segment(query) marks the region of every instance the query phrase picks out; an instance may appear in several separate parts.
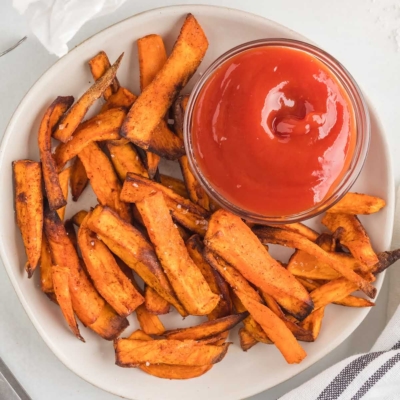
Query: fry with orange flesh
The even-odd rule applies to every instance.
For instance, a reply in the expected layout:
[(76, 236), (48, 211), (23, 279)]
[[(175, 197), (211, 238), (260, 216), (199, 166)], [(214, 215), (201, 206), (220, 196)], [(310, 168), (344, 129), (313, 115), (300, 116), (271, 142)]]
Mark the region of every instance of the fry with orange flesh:
[(144, 290), (145, 306), (148, 311), (153, 314), (158, 315), (167, 314), (170, 309), (170, 304), (153, 289), (146, 285)]
[(73, 101), (73, 97), (69, 96), (70, 97), (57, 97), (55, 101), (50, 106), (46, 111), (40, 125), (38, 135), (38, 144), (42, 166), (42, 170), (46, 193), (51, 210), (56, 210), (66, 205), (66, 201), (63, 195), (60, 185), (58, 172), (51, 151), (51, 137), (53, 126), (52, 124), (57, 124), (56, 120), (68, 110)]
[[(97, 80), (104, 75), (111, 66), (107, 55), (104, 51), (100, 51), (96, 56), (89, 60), (88, 62), (93, 78)], [(117, 78), (115, 77), (109, 86), (104, 91), (103, 96), (106, 101), (113, 94), (117, 92), (120, 86)]]
[(191, 366), (201, 366), (214, 364), (219, 362), (223, 359), (227, 352), (230, 343), (215, 345), (202, 344), (192, 340), (181, 341), (164, 339), (151, 341), (147, 341), (132, 339), (118, 339), (115, 341), (116, 365), (124, 367), (134, 367), (148, 363), (153, 364), (161, 364)]
[(98, 234), (102, 241), (106, 244), (109, 249), (121, 259), (143, 279), (148, 285), (154, 289), (164, 298), (177, 309), (182, 316), (186, 316), (188, 314), (177, 299), (167, 278), (164, 273), (152, 247), (138, 230), (123, 220), (114, 212), (110, 209), (98, 205), (92, 212), (88, 222), (88, 228)]
[(261, 227), (263, 228), (255, 228), (254, 231), (263, 243), (273, 243), (295, 248), (302, 250), (315, 257), (322, 262), (327, 264), (356, 286), (355, 290), (358, 288), (366, 293), (369, 297), (374, 298), (376, 294), (376, 288), (355, 272), (343, 265), (335, 253), (326, 252), (317, 245), (301, 235), (294, 232), (287, 231), (277, 228)]
[(99, 141), (116, 139), (120, 139), (119, 131), (126, 114), (122, 108), (114, 108), (110, 110), (100, 114), (81, 124), (77, 129), (74, 134), (68, 142), (60, 144), (56, 149), (54, 157), (58, 170), (62, 169), (67, 162), (78, 154), (90, 143), (94, 141)]
[(77, 322), (75, 318), (74, 311), (72, 305), (72, 301), (69, 288), (69, 281), (70, 271), (68, 267), (52, 266), (52, 278), (54, 286), (54, 291), (56, 296), (57, 302), (60, 307), (64, 317), (68, 324), (71, 330), (77, 338), (84, 342), (85, 341), (80, 334)]
[(240, 327), (238, 334), (239, 334), (240, 342), (240, 346), (245, 353), (247, 351), (259, 342), (243, 327), (241, 329)]
[(305, 237), (311, 241), (315, 242), (317, 239), (319, 235), (318, 233), (305, 225), (301, 223), (294, 223), (292, 224), (285, 224), (279, 225), (267, 224), (267, 226), (269, 226), (279, 228), (290, 231), (300, 234)]
[(129, 205), (120, 200), (121, 187), (120, 183), (110, 161), (95, 142), (90, 142), (78, 155), (84, 166), (92, 188), (97, 197), (100, 204), (106, 206), (107, 206), (116, 211), (121, 218), (129, 222), (131, 221), (131, 213)]
[(123, 87), (120, 87), (117, 92), (113, 93), (107, 100), (105, 104), (101, 107), (100, 114), (113, 108), (119, 108), (121, 107), (127, 111), (128, 111), (136, 99), (138, 97), (132, 93), (127, 89)]
[(162, 185), (172, 190), (177, 194), (182, 197), (188, 199), (189, 197), (187, 190), (183, 181), (179, 179), (166, 175), (160, 174), (160, 181)]
[(120, 316), (129, 316), (138, 306), (144, 302), (144, 298), (134, 287), (131, 282), (121, 270), (115, 260), (108, 248), (96, 237), (96, 234), (89, 230), (87, 226), (87, 221), (90, 217), (90, 213), (83, 221), (79, 229), (78, 236), (78, 244), (88, 272), (96, 288), (102, 296), (113, 308)]
[(359, 215), (361, 214), (366, 215), (378, 212), (386, 205), (386, 202), (381, 198), (364, 194), (357, 193), (353, 193), (349, 192), (337, 203), (329, 209), (329, 213), (340, 213), (354, 215)]
[(54, 289), (52, 277), (52, 265), (51, 252), (48, 241), (45, 235), (43, 234), (41, 247), (40, 266), (40, 272), (41, 290), (45, 293), (54, 293)]
[(145, 333), (150, 334), (157, 335), (161, 335), (165, 332), (165, 328), (158, 316), (149, 312), (144, 305), (140, 305), (136, 310), (136, 315), (141, 328)]
[(64, 222), (64, 227), (69, 238), (74, 247), (77, 248), (78, 244), (77, 237), (74, 226), (73, 221), (69, 219)]
[(196, 70), (203, 58), (208, 46), (207, 38), (193, 15), (189, 14), (186, 19), (171, 54), (162, 68), (153, 80), (143, 91), (131, 108), (121, 130), (121, 135), (125, 137), (144, 149), (154, 151), (155, 149), (150, 147), (152, 140), (153, 132), (159, 124), (174, 100), (180, 90), (189, 80)]
[(141, 215), (149, 236), (154, 246), (158, 257), (178, 298), (188, 312), (192, 315), (207, 315), (215, 308), (219, 301), (219, 297), (212, 292), (206, 281), (198, 268), (189, 255), (182, 239), (174, 225), (162, 193), (157, 192), (154, 195), (147, 197), (141, 201), (136, 203), (137, 208)]
[(77, 201), (89, 182), (84, 166), (79, 157), (76, 157), (71, 168), (70, 184), (72, 197), (72, 201)]
[(293, 275), (274, 259), (270, 255), (248, 226), (239, 218), (239, 217), (221, 209), (212, 214), (205, 239), (205, 246), (225, 260), (244, 276), (243, 277), (266, 293), (271, 295), (287, 312), (301, 320), (310, 313), (313, 307), (309, 294)]
[(131, 143), (125, 143), (120, 140), (108, 140), (106, 144), (111, 156), (111, 161), (120, 180), (124, 181), (128, 172), (131, 172), (143, 176), (147, 178), (148, 174), (139, 156), (137, 151)]
[(88, 214), (89, 213), (85, 210), (79, 210), (72, 218), (72, 220), (75, 225), (79, 227), (82, 223), (84, 219)]
[(319, 335), (321, 329), (323, 317), (324, 317), (324, 311), (325, 309), (326, 308), (322, 307), (316, 310), (315, 310), (307, 317), (300, 323), (301, 327), (310, 332), (312, 337), (312, 341), (315, 341)]
[(208, 222), (207, 221), (209, 214), (205, 209), (180, 196), (170, 189), (162, 185), (150, 180), (134, 174), (128, 173), (121, 192), (121, 200), (130, 203), (136, 203), (156, 192), (159, 191), (163, 193), (166, 203), (174, 220), (184, 227), (193, 232), (197, 233), (203, 237), (207, 229)]
[(245, 307), (253, 317), (261, 326), (265, 332), (282, 354), (289, 364), (298, 363), (302, 361), (306, 357), (306, 353), (297, 341), (292, 333), (281, 319), (277, 316), (267, 307), (248, 296), (243, 291), (236, 290), (236, 293)]
[(89, 108), (98, 98), (102, 96), (105, 91), (111, 84), (115, 77), (123, 56), (123, 54), (121, 54), (115, 63), (98, 79), (96, 81), (81, 97), (71, 108), (67, 114), (61, 119), (60, 123), (53, 134), (53, 137), (65, 143), (69, 140), (85, 116)]
[(40, 163), (28, 160), (20, 160), (12, 162), (15, 193), (15, 207), (17, 223), (21, 233), (28, 261), (26, 265), (26, 270), (30, 278), (38, 265), (41, 254), (42, 248), (43, 216), (43, 199), (41, 178), (42, 178)]
[(335, 304), (348, 307), (371, 307), (375, 305), (375, 304), (367, 299), (355, 296), (350, 295), (338, 301), (333, 302)]
[[(67, 202), (68, 194), (68, 189), (71, 173), (71, 167), (68, 167), (59, 174), (59, 180), (61, 189), (64, 197)], [(66, 208), (66, 206), (63, 207), (58, 209), (57, 212), (61, 220), (65, 220), (64, 219)]]
[(343, 229), (339, 235), (339, 240), (342, 245), (348, 248), (353, 257), (369, 267), (371, 267), (378, 263), (378, 258), (371, 245), (370, 240), (365, 230), (359, 220), (355, 215), (343, 214), (337, 213), (333, 214), (328, 212), (321, 221), (325, 226), (333, 232), (340, 227)]

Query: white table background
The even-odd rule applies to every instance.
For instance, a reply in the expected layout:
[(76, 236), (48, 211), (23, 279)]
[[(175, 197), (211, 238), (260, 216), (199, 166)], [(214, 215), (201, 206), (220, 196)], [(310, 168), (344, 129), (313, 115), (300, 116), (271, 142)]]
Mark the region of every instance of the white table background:
[[(284, 25), (308, 37), (341, 61), (353, 75), (372, 101), (382, 121), (391, 150), (396, 187), (400, 180), (400, 163), (396, 163), (400, 148), (400, 106), (399, 102), (400, 76), (400, 0), (245, 0), (209, 0), (196, 3), (218, 5), (240, 9), (261, 15)], [(90, 385), (70, 371), (54, 356), (34, 328), (23, 309), (0, 261), (0, 355), (23, 386), (34, 400), (89, 400), (115, 400), (119, 398)], [(31, 86), (58, 59), (48, 54), (30, 32), (23, 17), (16, 13), (11, 5), (11, 0), (0, 0), (0, 52), (27, 34), (29, 39), (15, 50), (0, 59), (0, 135), (2, 136), (14, 110)], [(327, 367), (352, 354), (367, 351), (372, 345), (385, 325), (388, 283), (387, 278), (375, 306), (361, 325), (343, 344), (319, 362), (294, 378), (252, 398), (252, 400), (271, 400), (277, 398), (306, 381)], [(123, 6), (111, 15), (87, 23), (70, 43), (71, 48), (106, 27), (135, 14), (150, 9), (180, 3), (191, 4), (188, 0), (127, 0)]]

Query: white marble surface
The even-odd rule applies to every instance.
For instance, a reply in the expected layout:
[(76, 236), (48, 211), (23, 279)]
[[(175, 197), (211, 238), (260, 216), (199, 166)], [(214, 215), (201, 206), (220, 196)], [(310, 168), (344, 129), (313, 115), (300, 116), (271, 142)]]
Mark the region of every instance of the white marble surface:
[[(400, 2), (395, 0), (338, 0), (334, 1), (326, 0), (245, 0), (209, 0), (196, 3), (220, 5), (240, 9), (264, 16), (287, 26), (308, 37), (335, 56), (347, 67), (373, 102), (382, 121), (391, 150), (396, 184), (400, 182), (400, 164), (396, 161), (400, 148), (400, 122), (397, 103), (400, 83)], [(92, 386), (70, 372), (51, 352), (33, 327), (18, 300), (4, 269), (0, 265), (0, 355), (34, 400), (89, 400), (114, 400), (116, 397)], [(36, 80), (56, 61), (56, 57), (49, 55), (29, 32), (24, 20), (11, 8), (11, 0), (0, 0), (0, 52), (27, 34), (29, 39), (16, 50), (0, 59), (0, 135), (2, 135), (13, 112), (22, 98)], [(332, 353), (301, 374), (270, 390), (253, 397), (253, 400), (270, 400), (275, 399), (294, 388), (327, 367), (351, 354), (367, 351), (372, 345), (385, 324), (388, 286), (387, 278), (376, 305), (362, 324), (347, 340)], [(69, 46), (72, 47), (104, 28), (123, 19), (148, 9), (180, 3), (190, 4), (190, 1), (156, 0), (128, 0), (125, 4), (113, 14), (90, 22), (80, 30)]]

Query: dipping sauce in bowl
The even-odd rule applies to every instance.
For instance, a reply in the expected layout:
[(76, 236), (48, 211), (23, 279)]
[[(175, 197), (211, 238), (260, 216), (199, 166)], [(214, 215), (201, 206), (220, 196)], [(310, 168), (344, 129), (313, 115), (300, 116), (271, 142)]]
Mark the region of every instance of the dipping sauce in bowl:
[[(330, 57), (317, 48), (301, 42), (285, 41), (283, 46), (267, 40), (245, 45), (243, 50), (234, 50), (232, 56), (225, 56), (217, 66), (211, 66), (190, 98), (185, 123), (188, 155), (195, 174), (212, 197), (224, 207), (253, 220), (279, 220), (302, 219), (301, 215), (305, 213), (308, 218), (311, 210), (323, 211), (326, 201), (334, 197), (336, 202), (349, 188), (361, 169), (369, 139), (369, 126), (368, 113), (360, 93), (349, 75), (334, 59), (334, 69), (310, 49)], [(339, 66), (354, 87), (355, 94), (338, 72)], [(345, 180), (347, 184), (341, 196), (336, 193)], [(361, 110), (356, 100), (360, 100)]]

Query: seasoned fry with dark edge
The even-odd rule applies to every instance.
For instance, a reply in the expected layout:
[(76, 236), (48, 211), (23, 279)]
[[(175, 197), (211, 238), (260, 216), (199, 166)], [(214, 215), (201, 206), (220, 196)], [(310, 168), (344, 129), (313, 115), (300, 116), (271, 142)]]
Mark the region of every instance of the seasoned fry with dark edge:
[(341, 213), (354, 215), (358, 215), (362, 214), (366, 215), (378, 212), (380, 210), (386, 205), (386, 202), (381, 198), (364, 194), (357, 193), (353, 193), (349, 192), (337, 203), (329, 209), (329, 213)]
[(396, 250), (378, 253), (378, 257), (379, 261), (373, 268), (372, 271), (375, 275), (376, 274), (380, 273), (387, 269), (390, 265), (394, 264), (396, 261), (400, 259), (400, 249), (396, 249)]
[(327, 264), (338, 272), (344, 277), (355, 284), (357, 288), (365, 292), (369, 297), (374, 298), (376, 294), (376, 288), (368, 282), (361, 276), (344, 266), (341, 261), (337, 258), (335, 253), (326, 252), (317, 245), (306, 238), (297, 233), (283, 230), (278, 228), (262, 227), (253, 230), (263, 243), (273, 243), (295, 248), (302, 250), (314, 256), (322, 262)]
[(72, 165), (71, 169), (70, 184), (71, 188), (72, 200), (76, 202), (79, 198), (83, 191), (86, 187), (89, 181), (84, 166), (79, 157), (76, 157)]
[(129, 222), (131, 221), (131, 211), (129, 205), (120, 200), (121, 187), (120, 183), (110, 161), (95, 142), (90, 142), (78, 155), (84, 166), (92, 188), (97, 197), (100, 204), (109, 207), (118, 213), (121, 218)]
[(301, 223), (295, 223), (291, 224), (284, 224), (280, 225), (266, 224), (268, 226), (274, 227), (294, 232), (300, 234), (305, 237), (311, 241), (315, 242), (317, 239), (319, 235), (318, 233), (305, 225)]
[(117, 92), (111, 95), (106, 102), (101, 108), (100, 113), (102, 113), (113, 108), (117, 108), (121, 107), (128, 111), (136, 99), (138, 97), (132, 93), (126, 88), (120, 87)]
[(248, 296), (243, 291), (236, 290), (236, 293), (243, 304), (253, 317), (261, 326), (265, 332), (282, 354), (289, 364), (298, 363), (302, 361), (306, 357), (306, 353), (297, 341), (292, 333), (281, 319), (274, 314), (270, 309)]
[(343, 214), (338, 213), (332, 214), (328, 212), (323, 218), (321, 222), (329, 229), (333, 232), (342, 227), (338, 237), (341, 244), (348, 248), (353, 257), (369, 267), (371, 267), (379, 262), (378, 258), (371, 246), (370, 240), (365, 230), (359, 220), (355, 215)]
[(77, 155), (91, 142), (96, 141), (120, 139), (119, 131), (126, 113), (122, 108), (113, 108), (90, 119), (79, 126), (69, 141), (65, 143), (61, 143), (56, 149), (54, 157), (59, 171), (61, 170), (68, 161)]
[(52, 277), (52, 265), (51, 252), (48, 241), (45, 235), (43, 234), (41, 247), (40, 266), (40, 273), (41, 289), (44, 293), (48, 294), (50, 293), (54, 293), (54, 289)]
[(130, 203), (136, 203), (142, 200), (146, 197), (158, 191), (162, 192), (168, 207), (174, 220), (189, 230), (203, 236), (207, 229), (208, 223), (207, 219), (209, 214), (205, 209), (180, 196), (170, 189), (160, 184), (140, 176), (130, 173), (128, 173), (121, 192), (121, 200)]
[(114, 79), (123, 56), (123, 54), (121, 54), (115, 63), (107, 70), (105, 74), (100, 77), (81, 97), (71, 108), (67, 114), (62, 118), (55, 131), (52, 136), (64, 143), (69, 140), (86, 114), (89, 108), (98, 98), (102, 96), (104, 92), (110, 85)]
[(79, 227), (86, 216), (87, 216), (88, 212), (85, 210), (79, 210), (72, 218), (72, 220), (75, 225)]
[(301, 327), (310, 332), (312, 336), (313, 341), (315, 341), (319, 335), (324, 315), (325, 308), (323, 307), (313, 311), (309, 316), (300, 323)]
[(161, 174), (160, 175), (160, 181), (162, 185), (172, 190), (177, 194), (182, 197), (187, 199), (190, 197), (189, 196), (184, 183), (182, 180), (166, 175), (162, 174)]
[(21, 233), (28, 261), (26, 268), (29, 277), (31, 277), (39, 262), (42, 249), (43, 215), (43, 199), (41, 178), (42, 176), (40, 163), (28, 160), (21, 160), (12, 162), (15, 193), (15, 207), (17, 223)]
[(71, 219), (64, 221), (64, 227), (69, 238), (76, 250), (78, 245), (77, 236), (75, 230), (73, 221)]
[[(71, 167), (69, 167), (65, 169), (59, 174), (59, 180), (63, 195), (66, 201), (67, 201), (68, 195), (68, 189), (71, 173)], [(64, 219), (66, 208), (66, 206), (63, 207), (58, 209), (57, 212), (61, 220), (65, 220)]]
[(333, 304), (349, 307), (371, 307), (375, 305), (375, 304), (367, 299), (362, 298), (350, 295), (338, 301), (333, 302), (335, 303)]
[(84, 342), (86, 342), (80, 334), (77, 322), (74, 313), (72, 305), (72, 301), (69, 288), (69, 281), (70, 271), (68, 267), (52, 266), (52, 278), (54, 286), (54, 291), (56, 296), (57, 302), (60, 307), (64, 317), (68, 324), (71, 330), (77, 338)]
[(63, 195), (60, 185), (58, 172), (51, 151), (51, 137), (53, 126), (52, 124), (57, 124), (57, 119), (67, 111), (73, 102), (73, 97), (69, 96), (67, 97), (57, 97), (55, 101), (50, 106), (46, 111), (40, 125), (38, 135), (38, 144), (42, 166), (43, 177), (47, 196), (51, 210), (56, 210), (66, 205), (66, 201)]
[(132, 269), (150, 286), (154, 289), (171, 304), (175, 307), (182, 316), (187, 316), (187, 313), (175, 296), (171, 286), (160, 265), (153, 248), (138, 230), (120, 218), (117, 214), (107, 207), (97, 206), (93, 211), (88, 221), (88, 227), (100, 236), (101, 240), (105, 243), (110, 250), (120, 258)]
[(155, 364), (162, 364), (192, 366), (201, 366), (213, 364), (220, 362), (225, 356), (230, 343), (219, 345), (212, 345), (204, 344), (191, 340), (184, 341), (163, 339), (159, 340), (149, 341), (130, 339), (118, 339), (115, 341), (116, 365), (123, 367), (135, 367), (146, 363)]
[(212, 292), (206, 281), (198, 268), (189, 255), (182, 239), (173, 222), (163, 195), (160, 191), (155, 194), (145, 198), (141, 201), (135, 203), (141, 215), (148, 234), (154, 246), (158, 257), (178, 298), (190, 315), (207, 315), (215, 308), (219, 301), (219, 297)]
[(167, 314), (170, 310), (170, 304), (153, 289), (149, 285), (145, 285), (144, 295), (145, 299), (145, 306), (148, 311), (153, 314), (158, 315)]
[(298, 282), (294, 276), (270, 256), (268, 252), (246, 224), (238, 217), (224, 210), (220, 209), (212, 215), (205, 239), (205, 246), (211, 250), (229, 263), (250, 282), (273, 297), (287, 312), (301, 320), (312, 311), (313, 305), (310, 296), (304, 287)]
[(162, 68), (153, 80), (143, 91), (131, 108), (121, 130), (121, 135), (127, 138), (139, 146), (145, 149), (150, 149), (153, 132), (159, 124), (182, 87), (185, 86), (198, 67), (204, 56), (208, 46), (207, 38), (199, 25), (193, 15), (189, 14), (186, 19), (171, 54)]
[[(88, 62), (93, 78), (97, 80), (106, 73), (106, 72), (111, 66), (107, 55), (104, 51), (100, 51), (99, 53)], [(117, 92), (120, 86), (117, 78), (115, 77), (109, 87), (106, 88), (103, 94), (104, 99), (107, 100), (113, 94)]]
[(163, 334), (169, 339), (182, 340), (186, 340), (190, 339), (195, 340), (210, 338), (211, 337), (230, 330), (240, 322), (244, 320), (249, 314), (246, 312), (239, 314), (231, 315), (210, 321), (205, 322), (193, 327), (185, 328), (181, 328), (167, 331)]
[(243, 326), (242, 328), (240, 328), (238, 333), (239, 335), (240, 342), (240, 346), (242, 350), (246, 352), (251, 348), (259, 342), (255, 339), (253, 337)]
[(144, 302), (144, 298), (134, 287), (131, 282), (121, 270), (110, 251), (96, 236), (96, 234), (89, 230), (87, 226), (87, 221), (90, 217), (90, 213), (83, 221), (79, 229), (78, 236), (78, 242), (80, 250), (88, 272), (96, 288), (102, 296), (114, 309), (120, 316), (129, 316), (138, 306)]

